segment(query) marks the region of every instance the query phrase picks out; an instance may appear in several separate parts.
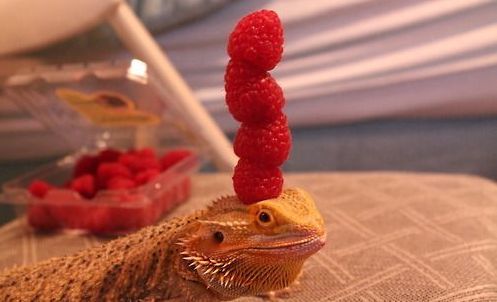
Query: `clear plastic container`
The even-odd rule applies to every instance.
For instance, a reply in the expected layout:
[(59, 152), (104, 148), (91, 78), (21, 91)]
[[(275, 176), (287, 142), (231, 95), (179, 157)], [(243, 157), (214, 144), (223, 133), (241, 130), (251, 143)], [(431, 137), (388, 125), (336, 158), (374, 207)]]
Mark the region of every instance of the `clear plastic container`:
[[(188, 132), (188, 126), (177, 116), (181, 116), (174, 102), (147, 68), (147, 64), (134, 59), (127, 61), (115, 61), (59, 65), (42, 65), (23, 70), (8, 78), (1, 88), (5, 96), (23, 108), (46, 127), (59, 136), (70, 149), (91, 148), (115, 147), (122, 148), (134, 147), (138, 144), (150, 146), (158, 144), (159, 140), (165, 140), (183, 144), (185, 136), (192, 140), (195, 136)], [(103, 110), (114, 110), (108, 116), (117, 116), (119, 109), (131, 116), (138, 114), (148, 114), (159, 121), (138, 123), (129, 119), (127, 123), (96, 123), (82, 113), (84, 108), (78, 111), (60, 96), (64, 94), (79, 94), (82, 98), (93, 99), (95, 106), (101, 105)], [(134, 108), (125, 108), (130, 105)]]
[[(25, 213), (29, 223), (32, 227), (43, 230), (69, 229), (86, 231), (98, 234), (118, 234), (133, 231), (154, 223), (177, 205), (187, 200), (190, 194), (191, 175), (197, 171), (202, 161), (197, 152), (191, 150), (191, 155), (178, 162), (154, 178), (149, 182), (133, 189), (117, 190), (100, 190), (92, 199), (87, 199), (71, 189), (64, 187), (64, 183), (71, 178), (76, 160), (85, 154), (80, 153), (64, 157), (60, 160), (5, 183), (3, 187), (3, 202), (12, 204), (19, 208), (21, 213)], [(34, 180), (43, 180), (55, 186), (42, 199), (33, 195), (26, 189)]]
[[(49, 165), (5, 183), (3, 187), (3, 195), (0, 202), (12, 204), (24, 209), (30, 225), (37, 229), (47, 230), (60, 229), (77, 229), (99, 234), (118, 234), (132, 231), (154, 223), (175, 206), (187, 200), (190, 193), (190, 176), (197, 171), (203, 162), (203, 152), (195, 144), (194, 137), (182, 121), (175, 117), (180, 116), (164, 91), (159, 87), (143, 62), (132, 60), (128, 61), (55, 66), (41, 66), (22, 71), (8, 78), (2, 88), (5, 96), (13, 100), (60, 137), (75, 152)], [(86, 154), (110, 148), (123, 150), (151, 147), (156, 150), (159, 144), (167, 147), (161, 152), (185, 146), (191, 151), (189, 156), (182, 159), (147, 183), (133, 189), (109, 190), (102, 188), (92, 199), (86, 199), (76, 192), (64, 186), (72, 177), (73, 170), (78, 158)], [(41, 180), (57, 185), (42, 198), (36, 197), (28, 191), (28, 186), (35, 180)], [(90, 102), (91, 107), (81, 107), (79, 103)], [(107, 112), (101, 119), (100, 112)]]

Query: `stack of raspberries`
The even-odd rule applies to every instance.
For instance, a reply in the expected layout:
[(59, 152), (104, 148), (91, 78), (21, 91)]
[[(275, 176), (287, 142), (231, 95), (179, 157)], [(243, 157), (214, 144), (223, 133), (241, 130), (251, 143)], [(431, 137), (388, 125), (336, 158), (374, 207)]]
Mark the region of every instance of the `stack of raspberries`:
[(275, 12), (266, 10), (261, 10), (248, 15), (239, 21), (229, 38), (227, 49), (230, 59), (226, 69), (225, 78), (226, 102), (230, 112), (241, 125), (236, 135), (234, 143), (234, 152), (240, 159), (234, 170), (233, 182), (234, 189), (239, 199), (245, 204), (249, 204), (262, 200), (279, 196), (282, 190), (283, 179), (280, 167), (288, 157), (291, 145), (291, 136), (286, 117), (282, 111), (285, 101), (282, 89), (269, 72), (276, 66), (281, 59), (283, 48), (283, 29), (279, 18)]

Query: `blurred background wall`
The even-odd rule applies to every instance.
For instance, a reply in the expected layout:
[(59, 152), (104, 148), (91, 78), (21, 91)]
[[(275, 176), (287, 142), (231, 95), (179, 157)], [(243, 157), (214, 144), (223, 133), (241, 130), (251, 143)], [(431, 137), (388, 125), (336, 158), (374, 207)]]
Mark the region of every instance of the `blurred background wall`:
[[(497, 179), (497, 2), (480, 0), (411, 1), (405, 0), (366, 1), (362, 0), (312, 1), (299, 0), (251, 1), (193, 1), (150, 0), (130, 2), (209, 111), (228, 134), (232, 135), (236, 127), (224, 104), (223, 75), (227, 59), (225, 48), (227, 36), (238, 19), (249, 12), (260, 9), (274, 9), (284, 22), (286, 42), (284, 59), (273, 74), (284, 89), (287, 101), (286, 109), (294, 134), (294, 147), (291, 159), (285, 166), (286, 171), (319, 170), (391, 170), (472, 173)], [(0, 107), (0, 181), (40, 163), (69, 151), (63, 142), (8, 99), (1, 98)], [(56, 64), (129, 58), (130, 54), (122, 48), (108, 27), (101, 26), (78, 36), (38, 51), (0, 59), (0, 76), (4, 77), (22, 67), (41, 63)]]

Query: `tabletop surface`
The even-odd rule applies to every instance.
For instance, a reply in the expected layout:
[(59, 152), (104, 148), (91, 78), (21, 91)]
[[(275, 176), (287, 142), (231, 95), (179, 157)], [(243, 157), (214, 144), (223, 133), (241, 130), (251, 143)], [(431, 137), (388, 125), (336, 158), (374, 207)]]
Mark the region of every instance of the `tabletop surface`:
[[(300, 285), (295, 286), (288, 301), (497, 301), (497, 185), (491, 181), (476, 177), (460, 175), (390, 173), (306, 173), (286, 175), (286, 185), (303, 187), (313, 195), (326, 223), (328, 238), (326, 246), (306, 262)], [(67, 234), (37, 235), (29, 230), (21, 218), (0, 228), (0, 268), (9, 267), (15, 264), (25, 265), (99, 244), (107, 239), (83, 235)], [(193, 195), (190, 200), (173, 211), (169, 216), (181, 215), (204, 206), (217, 196), (231, 193), (231, 180), (229, 174), (201, 174), (194, 177)], [(258, 301), (257, 298), (243, 298), (239, 301)]]

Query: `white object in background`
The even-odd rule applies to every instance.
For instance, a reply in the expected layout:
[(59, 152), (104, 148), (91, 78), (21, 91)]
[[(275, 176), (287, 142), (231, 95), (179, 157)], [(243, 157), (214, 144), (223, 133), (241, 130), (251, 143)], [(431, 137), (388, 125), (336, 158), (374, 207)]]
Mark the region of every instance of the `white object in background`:
[(48, 45), (89, 29), (94, 26), (102, 22), (108, 15), (114, 11), (120, 0), (73, 0), (69, 1), (65, 0), (47, 0), (43, 1), (23, 0), (16, 0), (14, 1), (0, 1), (0, 55), (12, 54), (41, 48)]
[(0, 20), (4, 23), (0, 31), (0, 55), (10, 54), (42, 47), (88, 29), (104, 21), (109, 21), (126, 46), (136, 55), (147, 63), (150, 68), (157, 76), (162, 87), (167, 90), (175, 107), (179, 108), (186, 122), (192, 129), (209, 147), (214, 160), (219, 169), (231, 170), (236, 162), (236, 157), (233, 152), (231, 144), (215, 122), (194, 96), (191, 90), (150, 34), (133, 12), (126, 2), (117, 0), (48, 0), (42, 1), (22, 0), (0, 2)]

